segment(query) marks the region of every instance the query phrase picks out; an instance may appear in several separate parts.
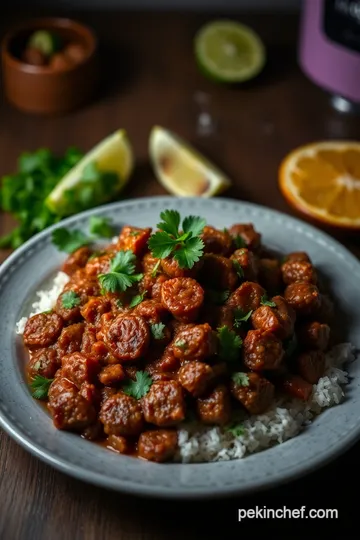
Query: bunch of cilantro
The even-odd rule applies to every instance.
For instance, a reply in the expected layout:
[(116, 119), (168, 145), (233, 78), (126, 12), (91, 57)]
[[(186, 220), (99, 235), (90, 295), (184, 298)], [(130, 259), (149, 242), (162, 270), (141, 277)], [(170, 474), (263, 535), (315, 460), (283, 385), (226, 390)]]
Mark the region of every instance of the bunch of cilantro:
[(77, 148), (70, 147), (62, 157), (57, 157), (48, 149), (40, 149), (31, 153), (23, 153), (18, 160), (18, 168), (17, 173), (3, 177), (0, 189), (0, 208), (4, 211), (11, 213), (17, 220), (19, 224), (8, 234), (0, 237), (0, 248), (10, 248), (15, 249), (31, 237), (51, 225), (59, 221), (60, 217), (51, 212), (44, 204), (46, 198), (63, 176), (79, 162), (83, 155)]

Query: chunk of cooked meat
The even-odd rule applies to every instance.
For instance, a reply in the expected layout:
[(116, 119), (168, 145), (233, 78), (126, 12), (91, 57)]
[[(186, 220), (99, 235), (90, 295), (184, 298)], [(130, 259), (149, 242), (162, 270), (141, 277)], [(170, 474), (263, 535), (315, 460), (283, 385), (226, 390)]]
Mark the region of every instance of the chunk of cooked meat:
[(146, 422), (162, 427), (175, 425), (185, 419), (185, 403), (182, 389), (178, 382), (174, 381), (158, 381), (153, 383), (148, 393), (142, 399), (142, 406), (144, 415)]
[(214, 372), (211, 366), (205, 363), (197, 361), (190, 361), (181, 367), (178, 373), (178, 380), (183, 388), (188, 392), (195, 397), (199, 397), (207, 391), (214, 378)]
[(105, 433), (109, 435), (124, 436), (134, 436), (140, 434), (144, 426), (144, 419), (140, 403), (134, 398), (122, 392), (119, 392), (111, 396), (102, 404), (99, 417), (104, 426)]
[(274, 335), (270, 330), (250, 330), (247, 335), (244, 341), (244, 363), (249, 369), (254, 371), (275, 370), (279, 368), (284, 356), (284, 351), (281, 340)]
[(263, 414), (270, 406), (274, 397), (274, 385), (264, 377), (254, 372), (241, 373), (242, 377), (233, 376), (230, 385), (230, 389), (232, 394), (247, 410), (251, 414)]
[(229, 422), (231, 414), (231, 407), (229, 391), (225, 385), (218, 385), (209, 395), (197, 399), (197, 411), (200, 421), (206, 424), (213, 424), (224, 425)]
[(176, 452), (178, 444), (177, 431), (161, 429), (163, 430), (156, 430), (143, 432), (139, 437), (138, 446), (138, 456), (149, 461), (160, 462), (168, 461), (173, 458)]

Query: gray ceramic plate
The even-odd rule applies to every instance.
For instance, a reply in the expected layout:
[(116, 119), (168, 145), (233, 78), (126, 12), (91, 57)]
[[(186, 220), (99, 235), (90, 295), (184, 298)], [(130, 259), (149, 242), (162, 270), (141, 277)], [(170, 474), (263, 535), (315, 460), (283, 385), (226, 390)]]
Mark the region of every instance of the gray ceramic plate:
[[(24, 378), (24, 356), (20, 340), (15, 333), (15, 323), (22, 316), (28, 314), (29, 305), (34, 298), (34, 294), (59, 267), (64, 258), (50, 243), (51, 228), (34, 238), (14, 253), (2, 266), (0, 272), (0, 340), (1, 346), (0, 369), (0, 424), (15, 440), (36, 456), (63, 472), (89, 482), (121, 491), (150, 496), (181, 498), (206, 497), (244, 493), (276, 485), (308, 473), (334, 458), (353, 444), (360, 435), (360, 362), (355, 362), (350, 366), (351, 382), (347, 389), (347, 398), (341, 405), (328, 410), (318, 417), (310, 427), (297, 437), (281, 445), (237, 461), (206, 464), (155, 464), (116, 454), (82, 439), (76, 435), (56, 430), (43, 408), (31, 397)], [(237, 222), (253, 222), (262, 233), (264, 243), (280, 251), (306, 250), (320, 270), (324, 271), (332, 282), (341, 310), (347, 314), (347, 339), (360, 348), (360, 264), (349, 252), (331, 238), (306, 224), (268, 209), (227, 199), (180, 199), (169, 197), (157, 197), (117, 203), (75, 216), (62, 224), (72, 228), (86, 228), (89, 216), (95, 214), (109, 217), (120, 227), (126, 223), (142, 226), (155, 226), (161, 211), (166, 208), (178, 209), (182, 215), (191, 213), (205, 217), (209, 224), (222, 228)]]

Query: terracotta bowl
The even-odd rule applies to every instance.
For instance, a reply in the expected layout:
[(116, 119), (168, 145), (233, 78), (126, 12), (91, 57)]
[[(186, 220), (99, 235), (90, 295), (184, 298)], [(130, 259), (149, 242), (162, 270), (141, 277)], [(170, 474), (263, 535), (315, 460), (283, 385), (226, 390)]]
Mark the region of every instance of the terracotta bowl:
[[(62, 114), (82, 106), (92, 98), (98, 81), (98, 47), (96, 37), (91, 29), (73, 20), (62, 18), (40, 18), (27, 21), (10, 30), (4, 38), (1, 47), (4, 92), (10, 103), (24, 112), (38, 114)], [(35, 30), (46, 30), (55, 32), (65, 42), (75, 43), (82, 46), (86, 52), (81, 60), (66, 66), (61, 69), (55, 69), (49, 65), (45, 66), (37, 66), (25, 63), (22, 59), (22, 53), (29, 37)]]

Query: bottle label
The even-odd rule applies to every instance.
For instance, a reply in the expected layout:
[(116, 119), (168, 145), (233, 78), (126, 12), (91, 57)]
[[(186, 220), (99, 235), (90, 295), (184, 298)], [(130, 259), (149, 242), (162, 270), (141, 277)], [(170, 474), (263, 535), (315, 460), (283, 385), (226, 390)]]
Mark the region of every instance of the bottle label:
[(328, 39), (353, 51), (360, 52), (360, 1), (352, 0), (323, 0), (323, 30)]

